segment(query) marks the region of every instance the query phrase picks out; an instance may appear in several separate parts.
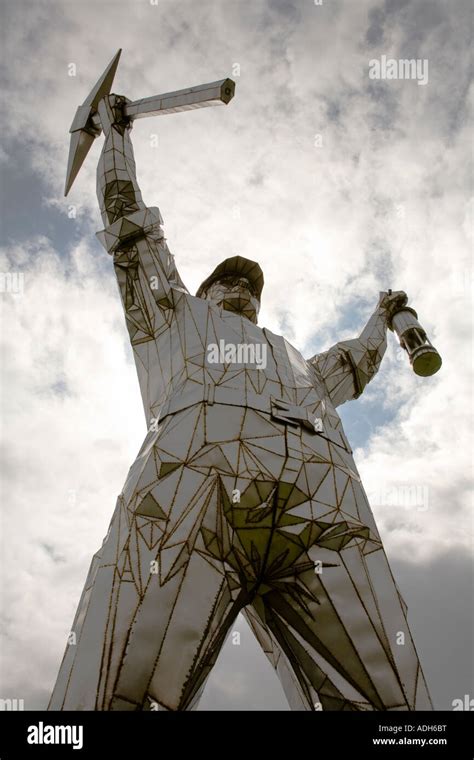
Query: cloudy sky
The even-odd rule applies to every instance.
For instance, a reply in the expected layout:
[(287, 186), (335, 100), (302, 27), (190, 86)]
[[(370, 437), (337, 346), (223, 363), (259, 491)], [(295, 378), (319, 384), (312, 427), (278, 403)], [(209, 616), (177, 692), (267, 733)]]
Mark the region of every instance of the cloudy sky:
[[(266, 277), (260, 324), (286, 337), (308, 357), (343, 338), (356, 337), (375, 306), (380, 289), (404, 289), (444, 362), (434, 378), (416, 378), (392, 335), (382, 369), (362, 398), (340, 409), (399, 586), (408, 604), (410, 623), (437, 709), (450, 709), (453, 700), (473, 693), (472, 441), (472, 353), (471, 348), (472, 266), (469, 247), (471, 199), (469, 1), (465, 0), (315, 0), (122, 0), (90, 2), (2, 0), (2, 105), (0, 273), (17, 274), (20, 293), (0, 292), (2, 479), (0, 697), (24, 698), (26, 710), (47, 705), (91, 557), (105, 535), (116, 499), (145, 433), (145, 421), (111, 262), (93, 235), (102, 227), (95, 196), (95, 172), (101, 141), (97, 139), (67, 199), (63, 197), (70, 124), (76, 110), (118, 48), (124, 48), (113, 90), (132, 99), (230, 77), (237, 81), (236, 95), (230, 106), (137, 121), (132, 134), (144, 202), (161, 207), (168, 242), (186, 284), (192, 291), (221, 259), (236, 253), (259, 260)], [(240, 646), (227, 641), (201, 703), (201, 709), (288, 709), (281, 688), (244, 622), (239, 619)], [(369, 61), (383, 57), (427, 61), (428, 81), (369, 79)]]

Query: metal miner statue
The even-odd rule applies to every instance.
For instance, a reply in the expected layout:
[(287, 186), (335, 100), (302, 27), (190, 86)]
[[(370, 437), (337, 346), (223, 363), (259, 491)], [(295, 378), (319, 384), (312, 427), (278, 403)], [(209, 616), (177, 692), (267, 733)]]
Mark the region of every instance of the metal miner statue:
[[(237, 255), (222, 262), (192, 296), (184, 286), (165, 241), (159, 209), (145, 206), (137, 182), (130, 134), (133, 118), (229, 102), (234, 84), (228, 80), (134, 102), (109, 93), (118, 60), (118, 53), (73, 121), (67, 186), (68, 190), (93, 140), (102, 130), (105, 138), (97, 174), (97, 192), (105, 228), (98, 236), (112, 256), (142, 395), (148, 432), (130, 470), (101, 549), (94, 555), (72, 629), (77, 643), (67, 646), (50, 704), (50, 710), (188, 710), (194, 708), (238, 613), (242, 612), (277, 673), (292, 710), (420, 710), (433, 708), (408, 625), (405, 605), (393, 577), (336, 407), (359, 396), (378, 370), (386, 348), (387, 329), (396, 315), (408, 315), (400, 328), (402, 342), (419, 374), (431, 374), (439, 367), (439, 359), (401, 291), (382, 293), (374, 312), (360, 335), (306, 360), (288, 341), (257, 324), (263, 281), (260, 265)], [(403, 341), (405, 326), (411, 335)]]

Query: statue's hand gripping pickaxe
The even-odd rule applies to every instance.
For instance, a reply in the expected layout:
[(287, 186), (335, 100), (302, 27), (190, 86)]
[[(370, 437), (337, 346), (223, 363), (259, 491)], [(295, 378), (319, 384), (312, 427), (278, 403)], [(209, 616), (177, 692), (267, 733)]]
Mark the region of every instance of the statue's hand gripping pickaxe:
[(133, 123), (132, 118), (126, 115), (125, 110), (127, 106), (131, 101), (123, 95), (110, 94), (102, 98), (98, 105), (98, 109), (97, 113), (93, 118), (93, 123), (97, 125), (107, 135), (113, 126), (122, 132), (125, 129), (130, 129)]

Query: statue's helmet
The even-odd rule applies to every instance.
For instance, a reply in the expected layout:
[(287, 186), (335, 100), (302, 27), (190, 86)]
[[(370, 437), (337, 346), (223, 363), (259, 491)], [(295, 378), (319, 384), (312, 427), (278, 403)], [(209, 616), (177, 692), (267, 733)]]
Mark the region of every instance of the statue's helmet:
[(234, 256), (221, 262), (207, 278), (200, 285), (196, 293), (196, 297), (204, 297), (207, 290), (211, 284), (221, 279), (230, 275), (239, 275), (248, 279), (254, 288), (256, 297), (260, 300), (264, 282), (263, 271), (258, 263), (241, 256)]

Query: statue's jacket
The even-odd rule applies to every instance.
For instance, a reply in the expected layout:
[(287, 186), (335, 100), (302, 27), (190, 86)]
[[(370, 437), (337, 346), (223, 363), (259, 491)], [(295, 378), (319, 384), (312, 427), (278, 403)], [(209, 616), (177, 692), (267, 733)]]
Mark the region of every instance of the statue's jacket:
[[(220, 308), (186, 291), (164, 237), (158, 208), (148, 208), (122, 218), (98, 235), (112, 254), (140, 384), (148, 432), (122, 492), (129, 516), (138, 512), (160, 513), (169, 526), (179, 524), (190, 505), (179, 501), (179, 471), (186, 467), (187, 477), (196, 479), (195, 492), (218, 479), (224, 514), (234, 530), (246, 525), (245, 537), (255, 554), (259, 546), (268, 561), (268, 532), (262, 529), (271, 525), (272, 543), (277, 547), (275, 532), (280, 529), (292, 544), (284, 565), (290, 568), (295, 559), (314, 544), (337, 549), (358, 538), (368, 549), (380, 548), (379, 537), (336, 406), (360, 394), (365, 380), (359, 369), (362, 349), (352, 340), (308, 360), (285, 339), (239, 315)], [(210, 361), (212, 347), (257, 346), (256, 355), (265, 357), (265, 362)], [(157, 474), (169, 480), (169, 490), (157, 478)], [(260, 496), (250, 497), (258, 483)], [(281, 495), (286, 486), (287, 497)]]

